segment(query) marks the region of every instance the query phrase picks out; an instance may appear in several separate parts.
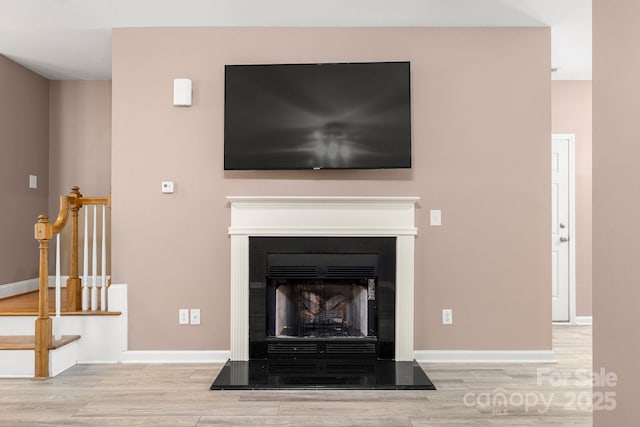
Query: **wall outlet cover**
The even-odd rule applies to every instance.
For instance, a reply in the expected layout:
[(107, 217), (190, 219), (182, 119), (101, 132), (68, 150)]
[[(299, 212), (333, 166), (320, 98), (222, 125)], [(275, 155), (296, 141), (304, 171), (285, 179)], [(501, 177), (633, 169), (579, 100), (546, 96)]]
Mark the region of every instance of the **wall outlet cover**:
[(190, 323), (193, 325), (199, 325), (201, 321), (200, 314), (200, 309), (190, 309)]
[(452, 313), (452, 309), (443, 309), (442, 312), (442, 321), (443, 325), (452, 325), (453, 323)]

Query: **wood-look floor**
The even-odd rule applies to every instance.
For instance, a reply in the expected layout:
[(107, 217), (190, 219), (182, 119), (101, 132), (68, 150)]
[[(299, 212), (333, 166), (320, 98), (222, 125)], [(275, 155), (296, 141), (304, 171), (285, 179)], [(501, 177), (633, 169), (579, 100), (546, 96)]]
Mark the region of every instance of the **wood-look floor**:
[[(553, 326), (553, 343), (558, 359), (558, 364), (481, 364), (425, 364), (424, 368), (437, 387), (437, 391), (212, 391), (208, 388), (222, 365), (215, 364), (181, 365), (124, 364), (116, 365), (78, 365), (55, 378), (44, 381), (17, 379), (0, 379), (0, 426), (34, 426), (53, 425), (76, 426), (367, 426), (455, 426), (478, 425), (559, 426), (591, 426), (591, 411), (580, 402), (591, 402), (591, 388), (584, 380), (584, 370), (591, 371), (591, 327)], [(504, 395), (510, 403), (505, 406), (484, 404)], [(542, 385), (538, 385), (538, 369), (542, 370)], [(555, 386), (546, 380), (551, 374), (556, 380)], [(543, 398), (551, 404), (547, 407), (540, 403)], [(564, 385), (558, 378), (567, 379)]]

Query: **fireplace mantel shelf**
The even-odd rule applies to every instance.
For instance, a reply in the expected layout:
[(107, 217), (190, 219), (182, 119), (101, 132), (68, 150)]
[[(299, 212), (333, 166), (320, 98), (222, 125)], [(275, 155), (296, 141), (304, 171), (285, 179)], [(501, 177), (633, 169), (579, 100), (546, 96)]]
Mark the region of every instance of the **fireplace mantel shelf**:
[(299, 196), (230, 196), (226, 198), (231, 203), (232, 217), (229, 235), (292, 236), (401, 236), (414, 236), (418, 233), (414, 225), (414, 206), (420, 197), (395, 197)]
[(340, 196), (227, 196), (231, 209), (231, 223), (229, 229), (231, 240), (231, 305), (234, 309), (231, 314), (231, 360), (248, 360), (248, 321), (249, 317), (248, 296), (249, 281), (248, 274), (249, 261), (248, 257), (250, 236), (396, 236), (396, 331), (395, 350), (396, 360), (407, 361), (413, 359), (413, 334), (414, 241), (417, 230), (415, 226), (415, 206), (420, 197)]
[(348, 204), (355, 203), (384, 203), (388, 204), (405, 203), (415, 204), (420, 198), (412, 196), (408, 197), (400, 196), (312, 196), (227, 196), (226, 199), (233, 203), (260, 204), (280, 204), (293, 203), (297, 204), (312, 203), (344, 203)]
[(307, 236), (311, 237), (322, 236), (384, 236), (413, 236), (417, 235), (417, 228), (387, 228), (357, 227), (287, 227), (283, 226), (275, 228), (273, 227), (257, 227), (229, 227), (229, 235), (246, 235), (270, 237), (281, 236)]

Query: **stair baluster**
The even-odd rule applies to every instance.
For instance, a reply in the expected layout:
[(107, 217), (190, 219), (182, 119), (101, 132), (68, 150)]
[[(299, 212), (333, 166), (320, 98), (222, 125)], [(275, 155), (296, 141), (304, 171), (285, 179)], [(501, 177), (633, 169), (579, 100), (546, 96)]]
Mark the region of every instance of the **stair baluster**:
[(95, 204), (93, 207), (93, 218), (92, 251), (92, 270), (91, 293), (91, 310), (95, 312), (98, 308), (97, 276), (97, 214), (97, 207)]
[(54, 336), (57, 341), (62, 338), (61, 329), (60, 319), (61, 303), (61, 290), (60, 247), (60, 232), (56, 236), (56, 262), (55, 285), (55, 319), (53, 324)]
[(102, 245), (101, 250), (101, 271), (102, 275), (101, 284), (100, 307), (101, 311), (107, 311), (107, 301), (106, 286), (107, 288), (106, 277), (106, 205), (102, 205), (102, 224), (101, 241)]
[(85, 208), (84, 223), (84, 232), (83, 255), (83, 267), (82, 290), (82, 311), (87, 311), (89, 308), (89, 299), (88, 266), (89, 257), (88, 246), (88, 214), (89, 210)]

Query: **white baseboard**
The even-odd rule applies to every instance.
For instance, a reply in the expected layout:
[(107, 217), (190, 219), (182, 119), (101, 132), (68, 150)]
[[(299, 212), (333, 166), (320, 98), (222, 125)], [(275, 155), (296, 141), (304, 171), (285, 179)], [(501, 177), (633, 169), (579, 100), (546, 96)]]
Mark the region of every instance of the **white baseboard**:
[[(63, 275), (65, 276), (61, 276), (61, 281), (60, 279), (61, 284), (61, 288), (66, 288), (69, 277), (68, 275)], [(52, 275), (48, 276), (48, 286), (51, 287), (55, 287), (55, 275)]]
[[(463, 351), (422, 350), (414, 352), (414, 358), (421, 363), (557, 363), (554, 351), (540, 351), (536, 350), (526, 351)], [(230, 357), (230, 350), (210, 350), (208, 351), (126, 351), (122, 353), (121, 363), (225, 363)]]
[(575, 324), (584, 326), (593, 324), (593, 321), (592, 316), (576, 316), (575, 319)]
[(4, 298), (8, 297), (38, 290), (39, 284), (39, 278), (34, 278), (17, 282), (0, 285), (0, 298)]
[[(0, 285), (0, 298), (4, 298), (38, 290), (39, 286), (39, 278), (34, 278), (17, 282)], [(64, 274), (61, 278), (61, 288), (66, 288), (69, 276)], [(55, 287), (55, 276), (51, 274), (48, 278), (48, 287)], [(111, 276), (107, 274), (107, 281), (110, 280)], [(97, 280), (101, 281), (101, 276), (99, 276)], [(91, 279), (90, 277), (89, 283), (91, 283)]]
[(122, 353), (121, 363), (225, 363), (230, 357), (230, 351), (226, 350), (206, 350), (204, 351), (126, 351)]
[[(38, 290), (39, 286), (39, 278), (34, 278), (5, 284), (0, 284), (0, 299)], [(48, 278), (48, 287), (55, 287), (55, 276), (51, 274)], [(68, 278), (70, 276), (66, 275), (61, 276), (61, 287), (66, 288)], [(107, 276), (107, 280), (109, 280), (111, 276)]]
[(549, 350), (511, 351), (478, 351), (456, 350), (418, 350), (414, 352), (414, 358), (421, 363), (556, 363), (557, 360), (553, 351)]

